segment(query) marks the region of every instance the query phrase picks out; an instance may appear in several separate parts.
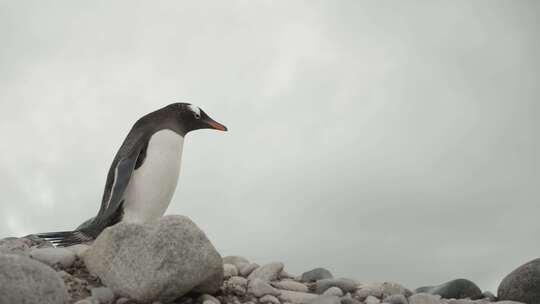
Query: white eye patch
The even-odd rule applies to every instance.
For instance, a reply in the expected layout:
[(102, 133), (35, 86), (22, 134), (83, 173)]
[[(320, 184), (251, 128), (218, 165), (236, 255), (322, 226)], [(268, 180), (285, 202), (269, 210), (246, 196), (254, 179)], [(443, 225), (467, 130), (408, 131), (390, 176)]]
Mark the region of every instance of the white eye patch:
[(194, 105), (188, 105), (188, 107), (190, 110), (196, 114), (196, 116), (200, 117), (201, 113), (201, 112), (200, 108)]

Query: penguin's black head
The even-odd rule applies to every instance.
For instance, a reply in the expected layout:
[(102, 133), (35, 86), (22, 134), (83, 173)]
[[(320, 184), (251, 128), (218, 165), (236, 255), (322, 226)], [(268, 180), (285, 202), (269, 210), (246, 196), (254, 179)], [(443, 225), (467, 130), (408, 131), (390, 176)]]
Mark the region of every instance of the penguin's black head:
[(227, 128), (223, 125), (217, 122), (208, 116), (203, 110), (196, 106), (188, 103), (177, 103), (169, 105), (169, 107), (173, 107), (178, 116), (178, 121), (180, 129), (186, 134), (191, 131), (202, 129), (213, 129), (223, 131), (227, 131)]

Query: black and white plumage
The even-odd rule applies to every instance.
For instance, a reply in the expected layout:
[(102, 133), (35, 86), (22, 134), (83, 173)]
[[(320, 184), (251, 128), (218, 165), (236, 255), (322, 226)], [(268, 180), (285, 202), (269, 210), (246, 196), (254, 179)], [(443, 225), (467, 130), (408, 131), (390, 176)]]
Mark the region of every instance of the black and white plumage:
[(226, 131), (226, 127), (211, 119), (206, 113), (196, 106), (185, 103), (174, 103), (140, 118), (134, 125), (118, 151), (109, 170), (100, 208), (98, 214), (93, 218), (85, 222), (73, 231), (56, 232), (36, 234), (40, 238), (50, 242), (57, 246), (68, 246), (93, 240), (107, 227), (122, 221), (139, 223), (143, 223), (158, 219), (165, 213), (175, 191), (179, 174), (184, 140), (185, 135), (191, 131), (199, 129), (214, 129)]

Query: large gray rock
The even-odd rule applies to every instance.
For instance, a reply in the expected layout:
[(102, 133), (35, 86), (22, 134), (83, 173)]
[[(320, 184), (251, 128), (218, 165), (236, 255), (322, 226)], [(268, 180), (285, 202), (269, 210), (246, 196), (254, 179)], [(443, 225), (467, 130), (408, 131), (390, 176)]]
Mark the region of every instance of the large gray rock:
[(32, 304), (36, 303), (45, 304), (65, 304), (69, 299), (69, 295), (63, 281), (57, 273), (50, 267), (26, 257), (18, 255), (8, 254), (0, 254), (0, 304), (10, 304), (14, 303), (21, 304)]
[(482, 292), (478, 286), (473, 282), (469, 280), (465, 279), (457, 279), (435, 286), (421, 287), (415, 290), (418, 293), (427, 293), (435, 295), (439, 295), (443, 298), (448, 299), (461, 299), (468, 298), (473, 299), (478, 299), (482, 297)]
[(540, 258), (528, 262), (514, 270), (503, 279), (498, 288), (498, 300), (502, 301), (507, 300), (522, 302), (530, 304), (536, 304), (540, 303)]
[(272, 262), (259, 267), (253, 271), (249, 274), (248, 279), (253, 279), (257, 278), (267, 282), (274, 281), (278, 279), (280, 274), (284, 267), (284, 264), (281, 262)]
[(146, 224), (120, 223), (104, 230), (94, 242), (91, 248), (85, 252), (84, 257), (85, 264), (91, 273), (97, 275), (105, 285), (113, 289), (115, 293), (144, 303), (154, 301), (169, 302), (191, 291), (203, 293), (215, 293), (220, 287), (223, 280), (223, 266), (221, 257), (204, 233), (188, 217), (177, 215), (170, 215), (162, 218), (158, 221)]
[(305, 282), (314, 282), (318, 280), (325, 279), (329, 279), (333, 278), (333, 275), (327, 269), (323, 268), (316, 268), (309, 271), (305, 272), (301, 275), (301, 280)]

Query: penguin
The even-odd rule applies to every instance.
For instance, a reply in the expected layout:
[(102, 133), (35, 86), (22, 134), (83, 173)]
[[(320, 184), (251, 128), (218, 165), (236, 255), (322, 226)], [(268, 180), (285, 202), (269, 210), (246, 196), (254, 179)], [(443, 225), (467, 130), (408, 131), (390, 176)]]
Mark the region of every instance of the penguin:
[(226, 127), (209, 117), (200, 107), (187, 103), (173, 103), (146, 115), (136, 121), (118, 151), (109, 169), (100, 208), (96, 216), (88, 220), (72, 231), (51, 232), (35, 234), (38, 238), (50, 242), (56, 247), (64, 247), (92, 241), (106, 228), (119, 222), (146, 223), (159, 219), (165, 212), (169, 205), (175, 191), (180, 172), (182, 153), (185, 136), (192, 131), (202, 129), (213, 129), (223, 131), (228, 131)]

